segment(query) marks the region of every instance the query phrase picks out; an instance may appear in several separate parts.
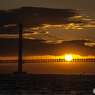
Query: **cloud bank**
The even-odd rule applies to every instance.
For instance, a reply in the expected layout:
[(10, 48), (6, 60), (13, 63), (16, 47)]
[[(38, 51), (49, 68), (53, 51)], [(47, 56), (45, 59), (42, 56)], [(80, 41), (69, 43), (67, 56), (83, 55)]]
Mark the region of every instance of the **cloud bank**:
[(73, 23), (81, 23), (81, 21), (76, 21), (68, 19), (79, 15), (77, 13), (76, 14), (77, 10), (71, 9), (55, 9), (47, 8), (31, 7), (22, 7), (17, 9), (4, 10), (0, 10), (0, 31), (1, 31), (6, 28), (8, 27), (12, 27), (17, 25), (18, 23), (22, 23), (24, 25), (32, 28), (37, 27), (39, 27), (47, 25), (57, 25)]
[[(49, 55), (60, 56), (66, 54), (75, 54), (83, 56), (94, 55), (95, 55), (95, 49), (88, 48), (88, 45), (87, 47), (83, 47), (86, 45), (83, 43), (90, 43), (90, 41), (86, 40), (79, 40), (65, 41), (61, 43), (57, 44), (53, 44), (52, 42), (51, 44), (43, 43), (47, 40), (37, 39), (39, 40), (35, 39), (23, 39), (23, 47), (22, 51), (23, 53), (23, 57), (26, 56), (36, 56), (45, 55)], [(8, 39), (0, 38), (0, 56), (18, 56), (18, 39)], [(80, 46), (78, 45), (75, 44), (80, 44)]]

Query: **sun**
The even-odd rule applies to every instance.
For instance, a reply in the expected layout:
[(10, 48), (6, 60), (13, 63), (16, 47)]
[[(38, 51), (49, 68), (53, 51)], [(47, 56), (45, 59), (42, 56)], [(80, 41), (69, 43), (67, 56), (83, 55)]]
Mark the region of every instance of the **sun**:
[(66, 55), (65, 58), (67, 61), (70, 61), (74, 58), (70, 55)]

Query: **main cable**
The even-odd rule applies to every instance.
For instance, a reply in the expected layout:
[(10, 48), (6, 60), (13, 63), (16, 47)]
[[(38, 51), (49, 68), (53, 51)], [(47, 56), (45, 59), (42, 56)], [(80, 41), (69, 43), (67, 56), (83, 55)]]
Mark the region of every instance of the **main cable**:
[(15, 26), (5, 31), (0, 32), (0, 34), (3, 34), (12, 30), (13, 30), (19, 26)]
[[(73, 44), (87, 48), (94, 49), (95, 49), (95, 48), (86, 46), (85, 45), (81, 45), (76, 43), (74, 43), (70, 41), (67, 41), (71, 44)], [(37, 31), (37, 32), (42, 34), (43, 35), (45, 35), (49, 37), (54, 38), (58, 40), (64, 40), (57, 37), (53, 36), (52, 36), (48, 34), (43, 34), (42, 33)], [(28, 27), (24, 26), (22, 27), (25, 27), (33, 31), (33, 30)]]

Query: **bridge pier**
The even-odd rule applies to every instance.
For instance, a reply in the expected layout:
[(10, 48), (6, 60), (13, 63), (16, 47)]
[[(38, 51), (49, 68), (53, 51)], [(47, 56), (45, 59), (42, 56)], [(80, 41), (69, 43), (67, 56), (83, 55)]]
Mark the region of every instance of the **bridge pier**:
[(18, 67), (18, 71), (16, 72), (12, 72), (15, 74), (27, 74), (27, 72), (23, 72), (22, 69), (22, 24), (19, 24), (19, 56)]

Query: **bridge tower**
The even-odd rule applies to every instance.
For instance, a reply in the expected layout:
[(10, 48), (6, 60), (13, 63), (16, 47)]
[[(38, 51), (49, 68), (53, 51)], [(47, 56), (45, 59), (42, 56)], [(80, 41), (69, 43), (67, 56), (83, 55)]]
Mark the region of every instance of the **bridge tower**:
[(27, 72), (23, 72), (22, 69), (22, 24), (20, 22), (19, 27), (19, 50), (18, 54), (19, 52), (18, 60), (19, 58), (18, 63), (18, 71), (16, 72), (12, 72), (15, 74), (27, 74)]

